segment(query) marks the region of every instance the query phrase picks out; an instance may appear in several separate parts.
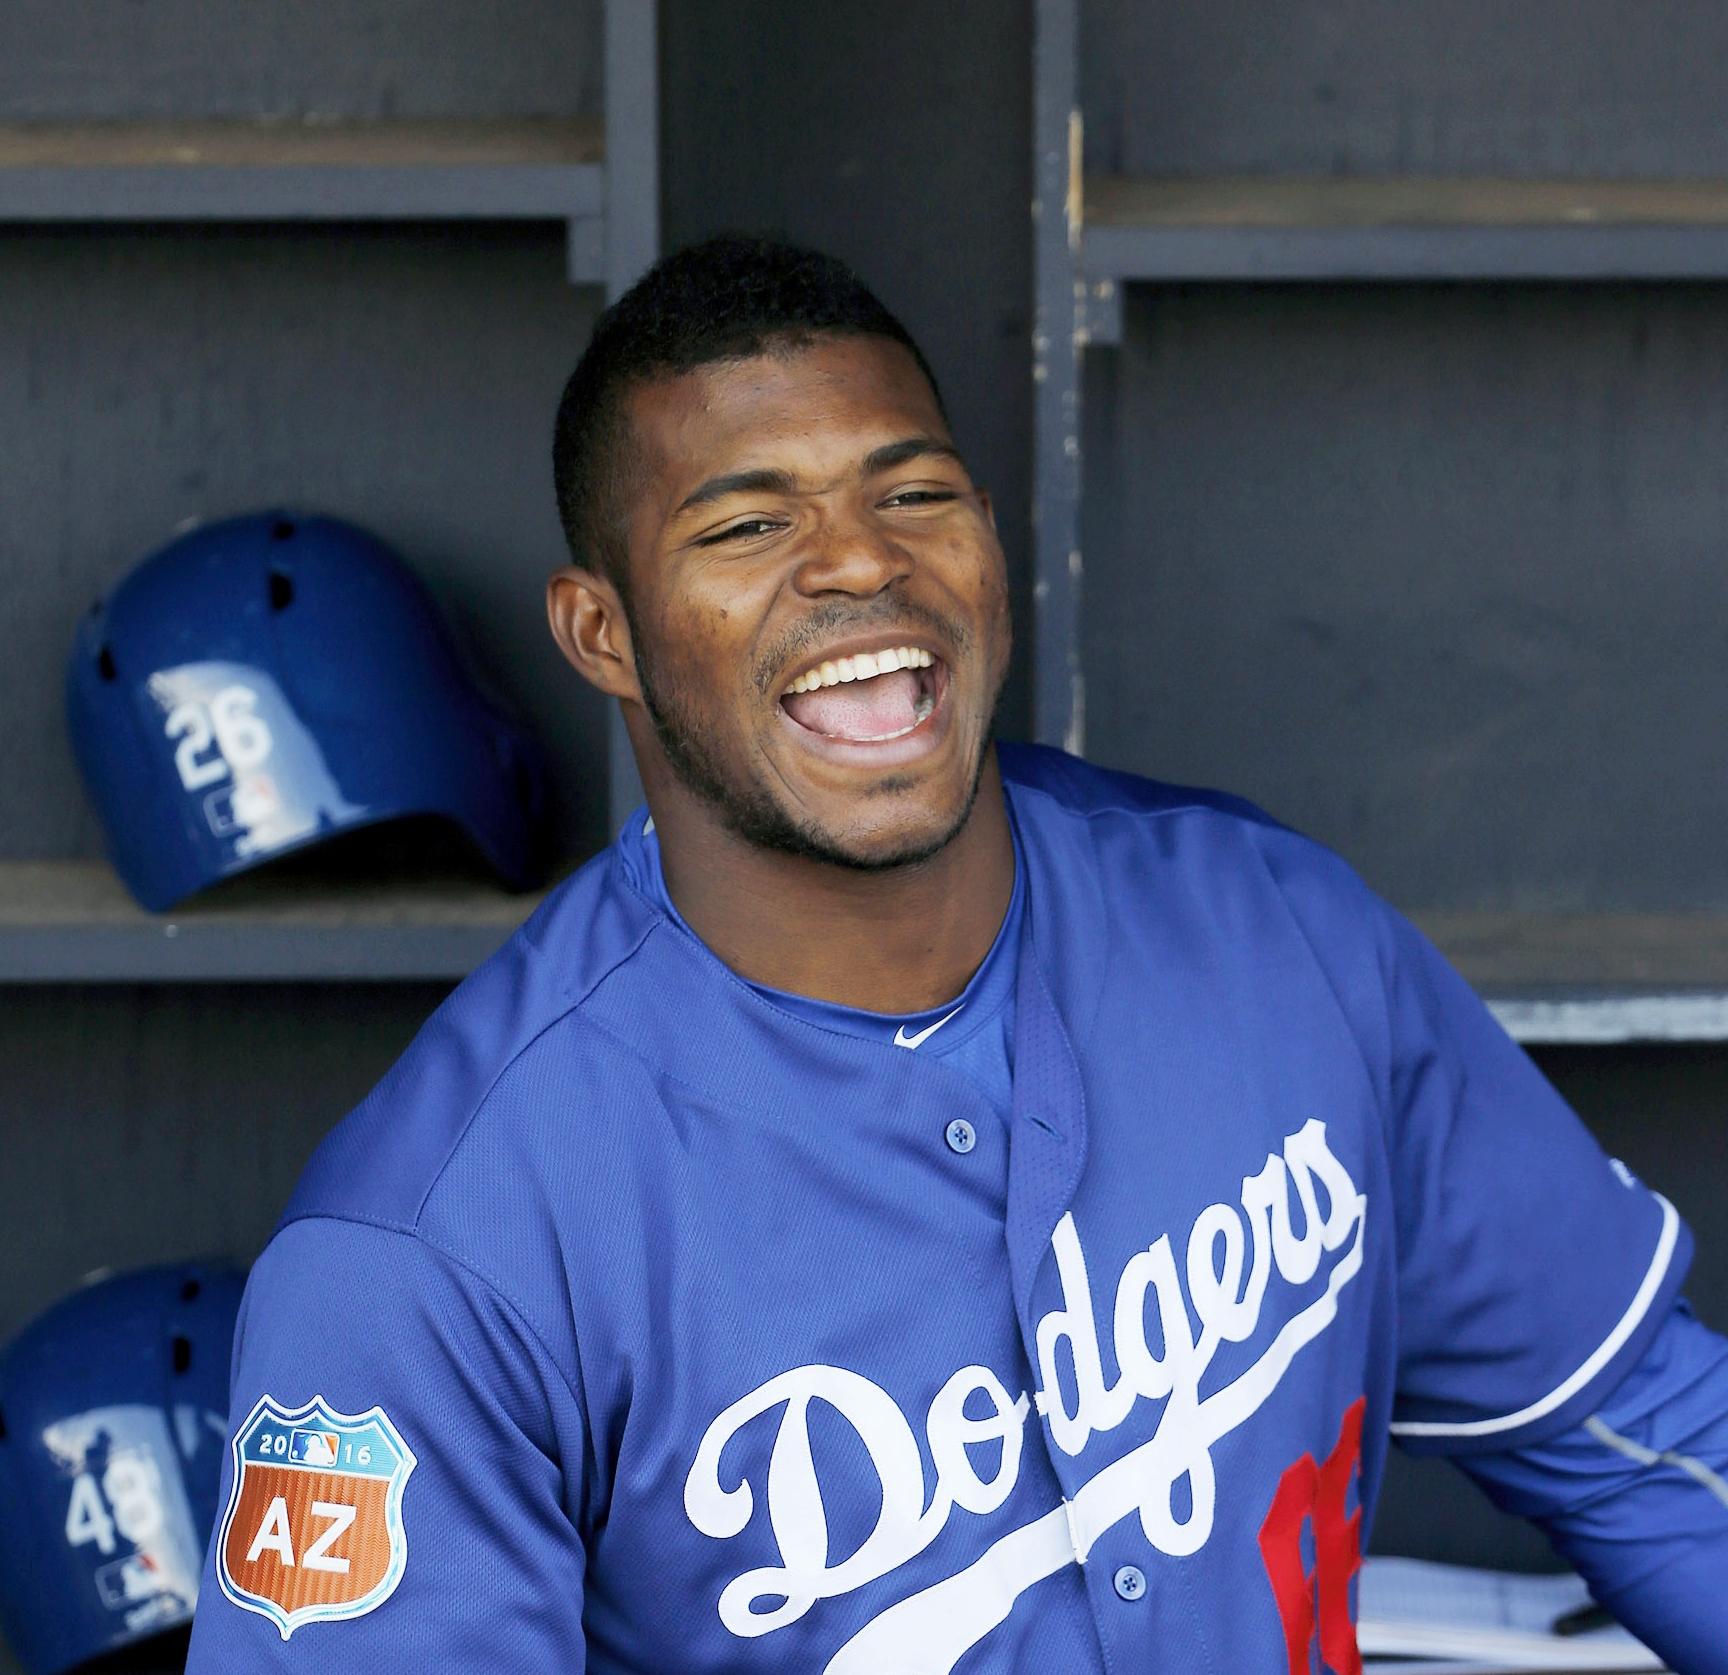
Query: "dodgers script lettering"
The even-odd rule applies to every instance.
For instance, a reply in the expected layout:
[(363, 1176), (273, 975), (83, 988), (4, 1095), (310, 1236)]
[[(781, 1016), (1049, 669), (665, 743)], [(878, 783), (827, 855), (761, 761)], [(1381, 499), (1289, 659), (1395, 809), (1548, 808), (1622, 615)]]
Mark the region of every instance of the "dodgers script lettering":
[[(827, 1664), (825, 1675), (947, 1675), (962, 1655), (1004, 1619), (1021, 1591), (1085, 1556), (1098, 1536), (1135, 1511), (1151, 1546), (1173, 1557), (1196, 1553), (1211, 1536), (1217, 1496), (1211, 1448), (1263, 1406), (1299, 1350), (1332, 1324), (1340, 1290), (1360, 1271), (1366, 1200), (1326, 1143), (1324, 1123), (1312, 1119), (1241, 1184), (1240, 1205), (1213, 1203), (1198, 1214), (1179, 1259), (1168, 1233), (1131, 1257), (1118, 1277), (1111, 1320), (1117, 1378), (1105, 1383), (1091, 1279), (1074, 1217), (1065, 1215), (1052, 1236), (1062, 1301), (1036, 1327), (1038, 1391), (1013, 1397), (995, 1372), (965, 1366), (942, 1385), (923, 1419), (935, 1480), (929, 1484), (912, 1424), (885, 1390), (854, 1371), (827, 1365), (802, 1366), (772, 1378), (721, 1412), (705, 1432), (685, 1484), (685, 1512), (699, 1532), (719, 1540), (738, 1537), (753, 1517), (755, 1492), (747, 1480), (728, 1488), (720, 1480), (720, 1457), (731, 1437), (758, 1417), (783, 1408), (766, 1475), (767, 1511), (781, 1563), (744, 1571), (719, 1596), (720, 1621), (741, 1638), (766, 1634), (802, 1618), (819, 1600), (845, 1594), (894, 1571), (927, 1548), (957, 1509), (985, 1517), (1004, 1504), (1018, 1476), (1026, 1415), (1034, 1403), (1058, 1449), (1076, 1456), (1094, 1434), (1114, 1431), (1141, 1400), (1166, 1402), (1152, 1438), (1094, 1474), (1067, 1503), (994, 1541), (968, 1568), (891, 1606), (851, 1638)], [(853, 1553), (834, 1558), (813, 1455), (807, 1413), (819, 1399), (849, 1423), (879, 1480), (882, 1506), (873, 1529)], [(1283, 1322), (1259, 1358), (1229, 1383), (1201, 1397), (1202, 1381), (1221, 1344), (1247, 1342), (1258, 1329), (1273, 1271), (1294, 1288), (1316, 1280), (1326, 1255), (1337, 1254), (1319, 1295)], [(968, 1447), (1000, 1442), (993, 1476), (979, 1475)], [(1057, 1374), (1064, 1341), (1072, 1361), (1072, 1402)], [(1186, 1515), (1176, 1511), (1175, 1485), (1187, 1478)], [(1147, 1332), (1148, 1309), (1155, 1311), (1158, 1332)]]

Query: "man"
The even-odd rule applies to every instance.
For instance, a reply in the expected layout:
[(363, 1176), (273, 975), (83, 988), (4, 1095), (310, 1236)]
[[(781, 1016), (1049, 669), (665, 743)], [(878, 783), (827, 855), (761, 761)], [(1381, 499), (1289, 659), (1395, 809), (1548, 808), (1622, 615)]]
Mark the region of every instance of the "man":
[(1308, 1671), (1356, 1671), (1352, 1582), (1388, 1444), (1453, 1453), (1505, 1503), (1542, 1520), (1607, 1601), (1688, 1675), (1728, 1672), (1727, 1349), (1676, 1302), (1691, 1247), (1672, 1207), (1607, 1158), (1439, 957), (1331, 855), (1227, 797), (1169, 789), (990, 740), (1010, 647), (1004, 568), (988, 505), (957, 453), (932, 375), (905, 331), (839, 263), (788, 247), (731, 238), (670, 257), (602, 319), (558, 416), (557, 485), (575, 562), (549, 586), (552, 633), (580, 674), (621, 702), (650, 806), (457, 993), (319, 1154), (252, 1278), (235, 1350), (233, 1450), (191, 1653), (194, 1675), (271, 1670), (827, 1671), (834, 1675), (1031, 1671)]

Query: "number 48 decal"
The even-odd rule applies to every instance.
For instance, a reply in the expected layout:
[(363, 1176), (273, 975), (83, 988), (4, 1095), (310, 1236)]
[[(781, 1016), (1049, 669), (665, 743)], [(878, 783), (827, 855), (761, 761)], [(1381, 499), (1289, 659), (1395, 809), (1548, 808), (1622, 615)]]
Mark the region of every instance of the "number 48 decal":
[[(216, 691), (207, 704), (190, 700), (176, 705), (164, 720), (166, 737), (178, 741), (174, 760), (183, 785), (189, 791), (197, 790), (259, 765), (270, 755), (274, 743), (266, 722), (255, 713), (259, 695), (249, 687), (234, 685)], [(216, 755), (204, 756), (214, 743)]]
[(160, 1494), (160, 1473), (155, 1461), (144, 1454), (129, 1451), (112, 1455), (102, 1476), (100, 1489), (93, 1473), (81, 1471), (73, 1481), (65, 1525), (66, 1540), (75, 1548), (93, 1542), (104, 1556), (115, 1552), (115, 1534), (138, 1546), (157, 1534), (164, 1522), (164, 1510)]

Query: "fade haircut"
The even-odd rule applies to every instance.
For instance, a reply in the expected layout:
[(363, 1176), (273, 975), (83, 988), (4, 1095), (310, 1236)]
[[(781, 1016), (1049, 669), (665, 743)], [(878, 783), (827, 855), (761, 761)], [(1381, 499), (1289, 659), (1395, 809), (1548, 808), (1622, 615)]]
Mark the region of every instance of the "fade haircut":
[(634, 450), (628, 418), (628, 397), (635, 387), (716, 363), (805, 345), (817, 337), (879, 337), (899, 343), (910, 352), (930, 386), (939, 411), (947, 417), (935, 376), (908, 331), (848, 266), (836, 258), (777, 239), (724, 234), (666, 256), (600, 316), (586, 349), (565, 387), (556, 418), (553, 449), (554, 476), (563, 530), (575, 563), (610, 580), (628, 605), (627, 522)]

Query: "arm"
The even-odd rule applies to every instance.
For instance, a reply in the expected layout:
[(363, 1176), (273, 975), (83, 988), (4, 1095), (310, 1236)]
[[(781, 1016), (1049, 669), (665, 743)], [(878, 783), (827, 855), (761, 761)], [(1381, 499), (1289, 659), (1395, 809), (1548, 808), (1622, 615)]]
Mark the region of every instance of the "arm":
[[(253, 1271), (235, 1340), (230, 1445), (222, 1482), (220, 1519), (206, 1560), (188, 1665), (189, 1675), (439, 1669), (479, 1672), (540, 1668), (582, 1671), (584, 1550), (577, 1531), (585, 1444), (578, 1397), (525, 1321), (484, 1281), (408, 1232), (311, 1217), (281, 1230)], [(373, 1478), (314, 1469), (357, 1453), (368, 1439), (318, 1415), (275, 1423), (317, 1399), (332, 1413), (360, 1418), (377, 1409), (387, 1423), (367, 1447)], [(407, 1468), (389, 1481), (394, 1435)], [(387, 1503), (400, 1486), (394, 1522)]]
[(1463, 1457), (1457, 1462), (1502, 1509), (1534, 1520), (1586, 1578), (1596, 1599), (1683, 1675), (1728, 1675), (1728, 1342), (1701, 1325), (1682, 1302), (1670, 1314), (1639, 1364), (1583, 1423), (1547, 1441), (1506, 1452)]

